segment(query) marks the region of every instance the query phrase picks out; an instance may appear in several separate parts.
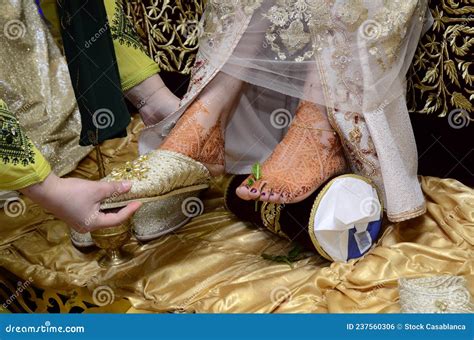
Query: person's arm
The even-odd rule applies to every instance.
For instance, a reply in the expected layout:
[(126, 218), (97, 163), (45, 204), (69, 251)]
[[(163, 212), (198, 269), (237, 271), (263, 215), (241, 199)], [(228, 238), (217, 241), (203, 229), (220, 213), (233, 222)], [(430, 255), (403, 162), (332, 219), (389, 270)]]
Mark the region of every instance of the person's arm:
[(141, 42), (130, 21), (126, 16), (119, 2), (115, 0), (104, 0), (104, 5), (106, 10), (121, 80), (122, 88), (126, 97), (138, 110), (145, 124), (150, 125), (157, 123), (171, 113), (178, 109), (180, 101), (167, 87), (159, 75), (159, 68), (157, 63), (147, 55)]
[(59, 178), (54, 173), (50, 173), (44, 181), (19, 190), (22, 193), (65, 222), (79, 232), (83, 233), (102, 228), (116, 226), (127, 221), (141, 205), (139, 202), (133, 202), (117, 212), (113, 213), (105, 213), (100, 210), (100, 202), (109, 197), (128, 192), (132, 186), (127, 182), (117, 182), (113, 183), (105, 182), (97, 182), (73, 178)]
[(15, 115), (9, 111), (7, 106), (0, 98), (0, 190), (17, 190), (24, 194), (80, 232), (86, 232), (105, 227), (116, 226), (126, 221), (140, 207), (140, 203), (132, 203), (116, 213), (105, 214), (99, 210), (100, 202), (112, 195), (127, 192), (130, 188), (130, 183), (103, 183), (71, 178), (63, 179), (58, 177), (52, 172), (49, 164), (23, 131)]
[[(180, 100), (168, 88), (164, 83), (158, 73), (160, 71), (157, 63), (151, 58), (147, 54), (129, 19), (127, 19), (119, 2), (115, 0), (104, 0), (105, 7), (120, 76), (121, 86), (125, 96), (138, 110), (142, 119), (146, 125), (153, 125), (178, 109)], [(40, 0), (41, 7), (46, 18), (50, 23), (54, 29), (59, 28), (59, 21), (56, 7), (55, 0)]]

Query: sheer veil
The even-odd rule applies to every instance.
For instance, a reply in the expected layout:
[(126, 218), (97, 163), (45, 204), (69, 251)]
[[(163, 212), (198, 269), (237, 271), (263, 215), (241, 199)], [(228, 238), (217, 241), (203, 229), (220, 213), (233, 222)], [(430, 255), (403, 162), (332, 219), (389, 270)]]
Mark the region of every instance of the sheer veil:
[[(224, 72), (247, 83), (226, 131), (226, 169), (232, 173), (249, 173), (252, 163), (264, 161), (284, 135), (300, 100), (310, 101), (317, 104), (326, 112), (331, 123), (341, 139), (353, 172), (371, 178), (383, 192), (387, 209), (392, 220), (402, 220), (424, 213), (424, 201), (416, 174), (417, 170), (416, 146), (405, 102), (405, 77), (424, 27), (429, 24), (426, 0), (242, 0), (209, 0), (202, 20), (195, 30), (200, 36), (200, 46), (189, 89), (182, 101), (182, 108), (162, 122), (145, 130), (140, 143), (141, 152), (146, 152), (158, 146), (183, 112), (218, 72)], [(226, 95), (224, 85), (221, 95)]]

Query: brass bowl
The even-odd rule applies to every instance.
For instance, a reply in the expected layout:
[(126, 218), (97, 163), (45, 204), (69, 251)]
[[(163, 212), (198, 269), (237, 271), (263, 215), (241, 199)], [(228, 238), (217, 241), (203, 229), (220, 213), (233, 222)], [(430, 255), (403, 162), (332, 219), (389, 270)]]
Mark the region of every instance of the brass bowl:
[(128, 261), (132, 258), (131, 254), (125, 252), (120, 249), (131, 237), (130, 222), (128, 222), (118, 226), (96, 230), (90, 233), (96, 245), (107, 252), (98, 261), (100, 266), (105, 267), (116, 266), (124, 263)]

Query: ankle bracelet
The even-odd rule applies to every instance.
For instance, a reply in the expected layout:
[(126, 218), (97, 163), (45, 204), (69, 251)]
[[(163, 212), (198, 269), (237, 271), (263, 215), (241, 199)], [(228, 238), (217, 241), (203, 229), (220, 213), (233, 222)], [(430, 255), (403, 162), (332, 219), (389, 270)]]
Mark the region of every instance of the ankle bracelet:
[(148, 100), (155, 94), (161, 90), (165, 87), (167, 86), (165, 85), (163, 85), (158, 88), (159, 89), (154, 90), (151, 94), (144, 98), (141, 98), (135, 105), (135, 107), (139, 110), (146, 105)]

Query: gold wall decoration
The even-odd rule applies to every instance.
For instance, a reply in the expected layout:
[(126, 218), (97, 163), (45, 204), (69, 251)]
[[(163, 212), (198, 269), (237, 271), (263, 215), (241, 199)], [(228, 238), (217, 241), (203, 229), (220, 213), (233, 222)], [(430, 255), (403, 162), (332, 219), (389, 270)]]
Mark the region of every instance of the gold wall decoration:
[(94, 299), (94, 294), (86, 287), (78, 287), (69, 291), (60, 291), (53, 289), (45, 289), (38, 287), (36, 282), (31, 278), (21, 279), (8, 271), (0, 267), (0, 313), (6, 313), (10, 312), (15, 313), (125, 313), (130, 309), (131, 303), (126, 299), (118, 296), (104, 302), (99, 298)]
[(194, 63), (198, 45), (198, 38), (202, 31), (200, 24), (200, 20), (204, 7), (204, 0), (178, 0), (174, 1), (168, 0), (132, 0), (124, 2), (124, 11), (133, 24), (147, 50), (148, 54), (157, 62), (161, 70), (172, 72), (178, 72), (184, 74), (189, 74)]
[(408, 78), (408, 102), (410, 111), (419, 113), (437, 115), (443, 118), (455, 109), (468, 115), (474, 111), (474, 64), (472, 56), (474, 55), (474, 7), (471, 0), (454, 1), (450, 0), (432, 0), (429, 5), (434, 21), (433, 25), (422, 38), (416, 52)]

